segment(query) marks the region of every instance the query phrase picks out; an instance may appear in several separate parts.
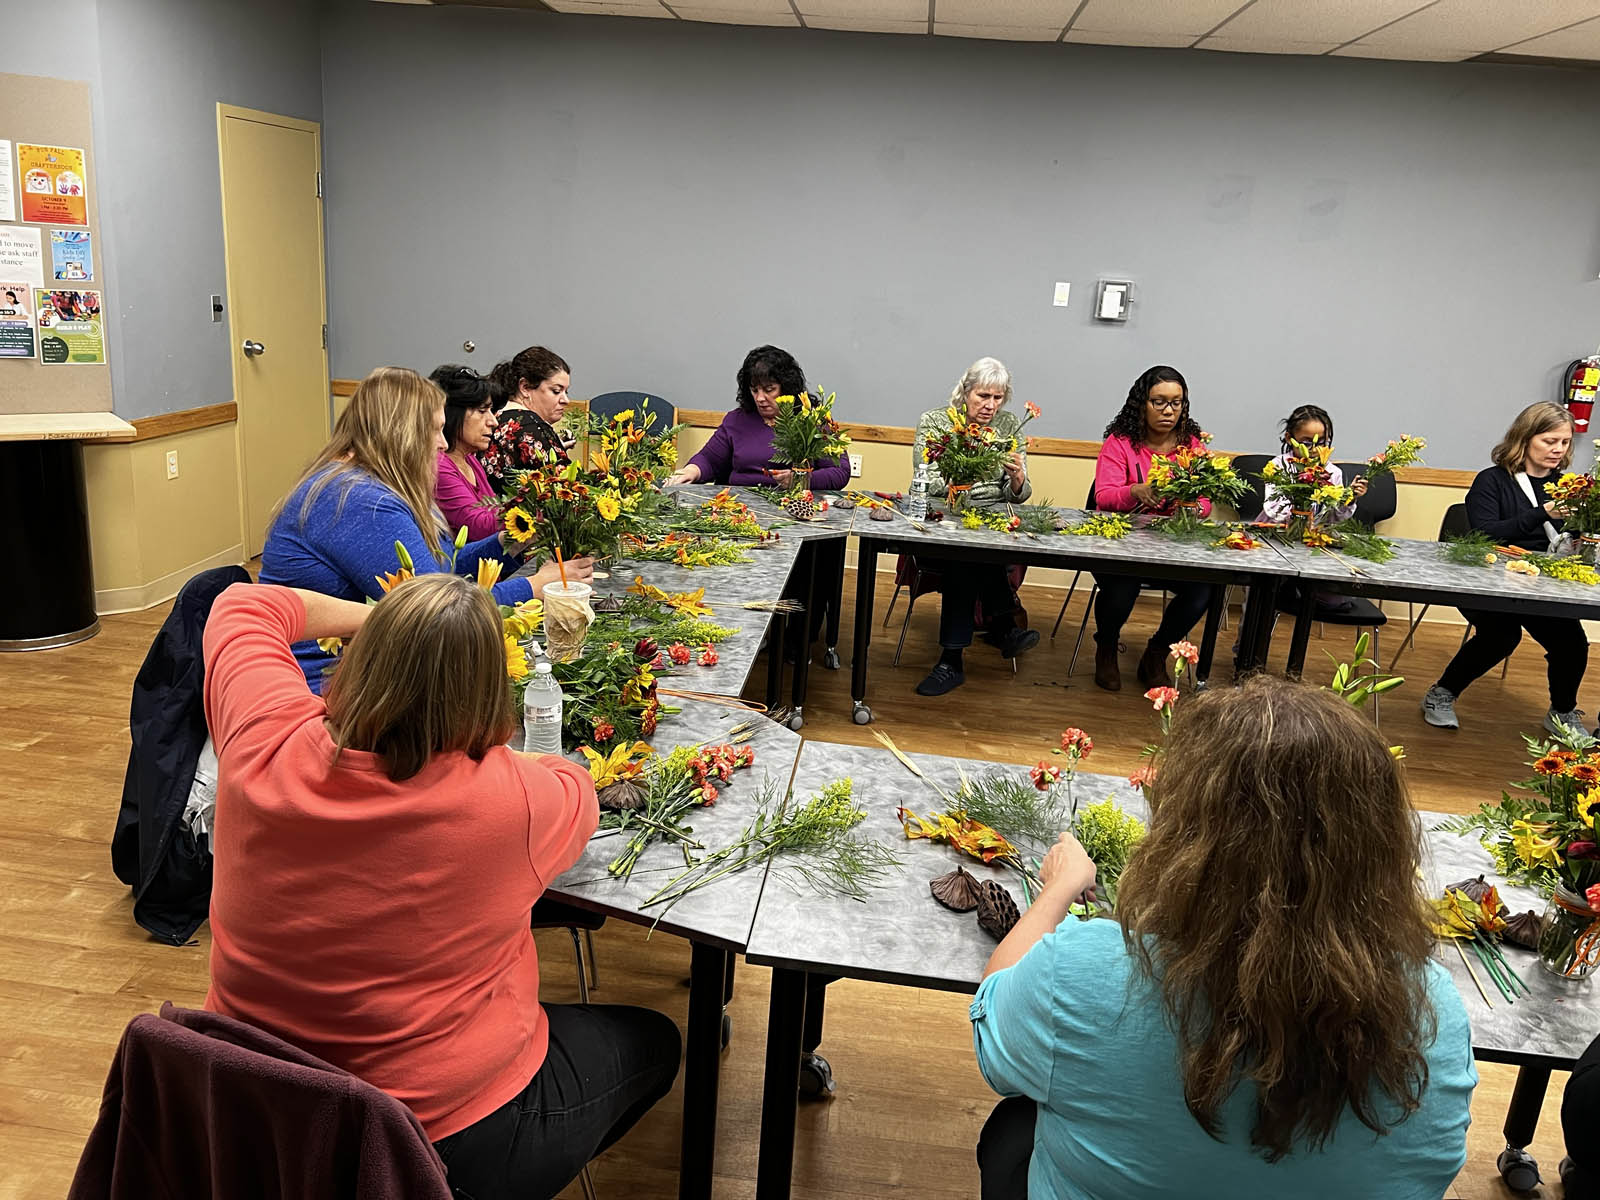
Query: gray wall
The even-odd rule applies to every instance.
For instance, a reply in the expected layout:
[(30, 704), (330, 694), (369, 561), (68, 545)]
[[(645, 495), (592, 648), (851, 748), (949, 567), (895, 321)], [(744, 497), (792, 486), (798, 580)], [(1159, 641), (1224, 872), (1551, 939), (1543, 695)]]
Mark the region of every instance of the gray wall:
[(0, 51), (0, 70), (89, 81), (94, 99), (97, 198), (102, 230), (100, 247), (107, 307), (107, 333), (115, 411), (126, 419), (226, 402), (233, 398), (228, 325), (209, 323), (208, 295), (225, 292), (216, 112), (219, 101), (315, 120), (321, 120), (320, 3), (311, 0), (66, 0), (51, 7), (48, 19), (24, 16), (8, 19)]
[[(336, 1), (323, 38), (334, 374), (353, 377), (387, 361), (428, 368), (476, 340), (478, 365), (537, 340), (572, 360), (579, 394), (629, 386), (658, 390), (684, 407), (724, 407), (741, 353), (767, 339), (792, 348), (816, 381), (838, 390), (847, 418), (904, 424), (942, 398), (971, 358), (994, 353), (1013, 367), (1019, 395), (1045, 406), (1036, 433), (1095, 438), (1142, 367), (1168, 360), (1189, 374), (1197, 415), (1225, 446), (1267, 448), (1276, 419), (1298, 402), (1322, 402), (1336, 413), (1342, 451), (1354, 457), (1402, 431), (1428, 435), (1435, 466), (1476, 467), (1517, 407), (1554, 393), (1558, 369), (1600, 340), (1600, 93), (1593, 74), (1543, 69), (1281, 58), (848, 35)], [(1088, 318), (1093, 279), (1123, 273), (1138, 282), (1138, 305), (1128, 327), (1099, 327)], [(1073, 282), (1072, 307), (1050, 307), (1054, 280)]]

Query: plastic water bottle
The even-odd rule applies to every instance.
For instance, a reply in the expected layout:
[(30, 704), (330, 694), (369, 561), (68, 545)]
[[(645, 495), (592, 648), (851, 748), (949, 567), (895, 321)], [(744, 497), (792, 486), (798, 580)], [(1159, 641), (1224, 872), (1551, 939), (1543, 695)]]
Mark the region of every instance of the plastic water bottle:
[(548, 661), (540, 661), (525, 690), (524, 707), (524, 749), (525, 753), (560, 755), (562, 751), (561, 733), (562, 729), (564, 695)]
[(926, 463), (918, 463), (910, 487), (907, 509), (909, 518), (918, 521), (926, 520), (928, 512), (928, 501), (929, 483)]

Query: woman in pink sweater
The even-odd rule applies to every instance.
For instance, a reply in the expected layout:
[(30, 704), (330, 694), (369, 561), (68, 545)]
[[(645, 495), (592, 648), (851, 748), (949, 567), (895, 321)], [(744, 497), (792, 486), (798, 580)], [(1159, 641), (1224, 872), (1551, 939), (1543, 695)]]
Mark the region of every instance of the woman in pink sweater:
[[(599, 818), (589, 772), (560, 758), (512, 752), (513, 709), (498, 611), (489, 593), (458, 576), (437, 572), (403, 582), (372, 606), (267, 584), (234, 585), (216, 600), (204, 630), (205, 710), (219, 761), (208, 1009), (247, 1022), (367, 1081), (410, 1106), (439, 1152), (457, 1196), (551, 1198), (671, 1088), (680, 1061), (678, 1029), (663, 1014), (631, 1007), (543, 1004), (529, 913), (545, 888), (578, 860)], [(291, 645), (324, 636), (351, 638), (323, 698), (308, 691)]]
[(500, 531), (501, 517), (495, 493), (479, 455), (489, 449), (498, 421), (494, 411), (495, 390), (490, 380), (468, 366), (446, 365), (436, 368), (430, 377), (444, 392), (446, 402), (443, 435), (448, 449), (439, 455), (435, 499), (452, 536), (465, 525), (470, 543)]
[[(1191, 418), (1186, 380), (1171, 366), (1154, 366), (1133, 383), (1122, 409), (1107, 427), (1096, 465), (1093, 507), (1106, 511), (1163, 513), (1170, 510), (1155, 497), (1147, 480), (1152, 457), (1186, 447), (1202, 447), (1201, 427)], [(1160, 581), (1095, 572), (1098, 593), (1095, 604), (1096, 640), (1095, 684), (1109, 691), (1121, 690), (1118, 648), (1121, 632), (1144, 585), (1154, 581), (1172, 594), (1160, 625), (1143, 650), (1136, 672), (1142, 687), (1170, 686), (1172, 682), (1166, 666), (1170, 645), (1184, 638), (1209, 607), (1213, 585), (1198, 582)], [(1201, 516), (1210, 515), (1210, 501), (1199, 501)]]

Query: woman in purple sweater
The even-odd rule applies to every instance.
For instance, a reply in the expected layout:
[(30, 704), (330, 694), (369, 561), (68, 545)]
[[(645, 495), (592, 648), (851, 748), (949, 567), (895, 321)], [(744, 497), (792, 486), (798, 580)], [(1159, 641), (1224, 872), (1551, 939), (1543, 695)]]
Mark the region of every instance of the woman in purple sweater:
[[(673, 484), (709, 482), (739, 486), (770, 485), (786, 489), (792, 481), (792, 469), (773, 461), (773, 430), (778, 412), (776, 401), (780, 395), (799, 395), (807, 390), (804, 373), (794, 356), (776, 346), (765, 345), (749, 351), (737, 375), (737, 407), (728, 413), (706, 445), (668, 480)], [(844, 488), (850, 479), (848, 465), (824, 457), (813, 464), (812, 490), (836, 490)]]

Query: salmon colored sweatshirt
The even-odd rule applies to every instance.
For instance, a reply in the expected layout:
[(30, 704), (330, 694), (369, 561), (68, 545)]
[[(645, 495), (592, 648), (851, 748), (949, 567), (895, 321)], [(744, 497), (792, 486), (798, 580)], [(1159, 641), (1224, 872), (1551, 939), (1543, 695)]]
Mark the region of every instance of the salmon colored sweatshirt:
[(218, 754), (210, 989), (205, 1008), (248, 1022), (366, 1080), (410, 1106), (434, 1141), (479, 1121), (521, 1091), (541, 1067), (549, 1040), (529, 911), (546, 886), (576, 861), (599, 818), (589, 773), (562, 760), (495, 748), (476, 763), (460, 751), (437, 755), (413, 779), (391, 782), (375, 754), (345, 749), (335, 766), (323, 701), (310, 692), (290, 647), (304, 636), (305, 607), (288, 588), (239, 584), (216, 600), (204, 635), (206, 717)]

